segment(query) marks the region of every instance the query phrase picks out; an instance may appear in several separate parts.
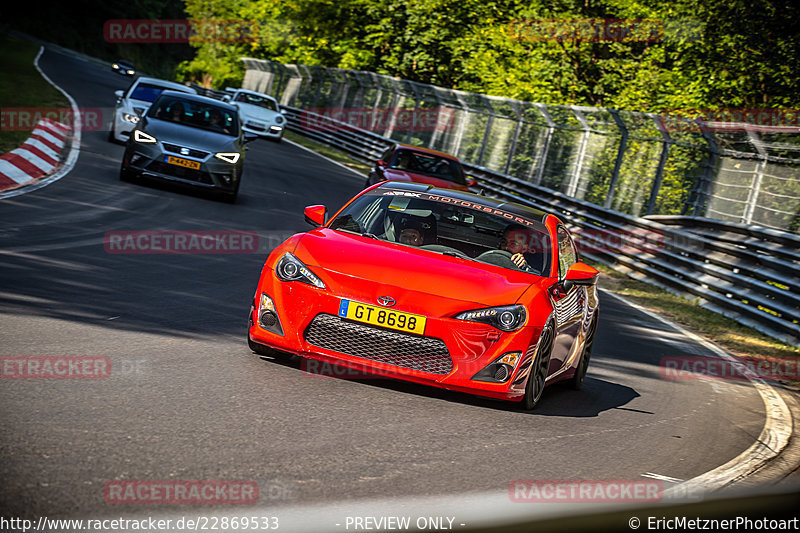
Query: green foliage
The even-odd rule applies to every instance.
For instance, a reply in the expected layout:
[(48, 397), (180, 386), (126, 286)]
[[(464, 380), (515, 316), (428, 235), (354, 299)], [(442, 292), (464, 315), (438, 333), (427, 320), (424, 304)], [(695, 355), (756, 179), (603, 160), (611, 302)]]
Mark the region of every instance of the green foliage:
[[(267, 0), (224, 2), (220, 0), (186, 0), (186, 12), (192, 17), (242, 19), (258, 24), (257, 38), (248, 43), (198, 43), (197, 57), (182, 68), (183, 74), (198, 77), (209, 73), (215, 86), (242, 74), (239, 66), (215, 65), (221, 61), (236, 61), (237, 53), (282, 62), (366, 70), (453, 88), (554, 104), (579, 104), (652, 111), (699, 110), (732, 107), (797, 107), (800, 99), (800, 34), (796, 27), (800, 9), (792, 0), (743, 2), (736, 0), (663, 2), (655, 0), (523, 1), (515, 0), (294, 0)], [(629, 40), (553, 38), (547, 29), (577, 27), (595, 20), (647, 21), (658, 30), (651, 39), (642, 30)]]

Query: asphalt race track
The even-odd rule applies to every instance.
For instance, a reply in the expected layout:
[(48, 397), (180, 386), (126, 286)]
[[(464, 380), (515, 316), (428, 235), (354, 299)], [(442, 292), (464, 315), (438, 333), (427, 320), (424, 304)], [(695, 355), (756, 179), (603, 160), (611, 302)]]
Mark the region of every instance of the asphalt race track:
[[(641, 479), (646, 472), (687, 480), (731, 460), (755, 442), (765, 422), (763, 400), (749, 383), (663, 379), (659, 367), (662, 357), (704, 355), (705, 349), (612, 297), (602, 298), (599, 330), (584, 391), (551, 386), (534, 414), (521, 412), (506, 404), (389, 380), (345, 380), (311, 375), (287, 362), (259, 358), (246, 347), (246, 318), (259, 273), (267, 252), (285, 237), (308, 228), (303, 219), (303, 206), (322, 203), (335, 210), (360, 189), (364, 179), (292, 144), (257, 141), (250, 145), (238, 202), (234, 206), (169, 186), (120, 182), (118, 174), (123, 147), (107, 142), (105, 128), (84, 131), (79, 161), (69, 176), (37, 191), (0, 201), (0, 356), (108, 356), (113, 369), (108, 379), (1, 379), (0, 390), (0, 508), (9, 516), (89, 517), (148, 513), (151, 506), (111, 505), (104, 500), (103, 487), (111, 480), (252, 480), (261, 486), (260, 503), (271, 507), (317, 505), (369, 499), (506, 491), (516, 479)], [(259, 235), (259, 251), (245, 254), (109, 254), (103, 242), (108, 231), (157, 230), (253, 231)], [(128, 80), (96, 65), (46, 51), (41, 68), (85, 108), (113, 108), (114, 90), (126, 87)]]

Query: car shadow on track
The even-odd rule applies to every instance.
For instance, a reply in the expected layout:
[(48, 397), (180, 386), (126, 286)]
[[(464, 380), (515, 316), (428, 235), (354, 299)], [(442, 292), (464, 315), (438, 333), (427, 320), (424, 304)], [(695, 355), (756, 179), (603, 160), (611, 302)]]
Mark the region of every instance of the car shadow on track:
[[(376, 377), (340, 377), (350, 375), (347, 368), (330, 365), (333, 371), (319, 378), (344, 380), (366, 386), (395, 391), (435, 400), (445, 401), (478, 408), (497, 410), (525, 415), (551, 416), (580, 418), (595, 417), (605, 411), (621, 408), (641, 395), (630, 387), (593, 377), (589, 374), (585, 379), (582, 390), (573, 390), (563, 384), (554, 384), (547, 387), (538, 405), (531, 411), (524, 411), (517, 403), (491, 399), (390, 378)], [(296, 356), (281, 354), (259, 356), (263, 361), (293, 368), (302, 373), (311, 374), (304, 366), (305, 360)], [(653, 413), (638, 411), (647, 414)]]

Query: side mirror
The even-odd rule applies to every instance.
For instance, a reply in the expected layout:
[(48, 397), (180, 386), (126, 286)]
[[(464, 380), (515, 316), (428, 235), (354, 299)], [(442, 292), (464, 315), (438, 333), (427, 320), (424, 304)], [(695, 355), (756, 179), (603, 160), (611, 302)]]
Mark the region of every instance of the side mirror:
[(243, 141), (245, 144), (250, 142), (259, 138), (259, 136), (255, 134), (247, 132), (245, 132)]
[(323, 205), (312, 205), (314, 206), (309, 206), (304, 209), (304, 217), (306, 222), (316, 227), (322, 226), (326, 223), (327, 213), (327, 208)]
[(117, 98), (122, 98), (124, 94), (124, 91), (122, 90), (116, 90), (114, 93)]
[(581, 262), (578, 262), (570, 266), (562, 282), (563, 287), (565, 292), (569, 292), (573, 286), (590, 286), (596, 284), (599, 275), (599, 271), (591, 266)]
[(376, 163), (377, 166), (381, 168), (385, 168), (387, 165), (387, 163), (381, 159), (379, 159)]
[(467, 179), (466, 183), (468, 187), (473, 188), (471, 187), (475, 187), (478, 185), (478, 181), (474, 179)]

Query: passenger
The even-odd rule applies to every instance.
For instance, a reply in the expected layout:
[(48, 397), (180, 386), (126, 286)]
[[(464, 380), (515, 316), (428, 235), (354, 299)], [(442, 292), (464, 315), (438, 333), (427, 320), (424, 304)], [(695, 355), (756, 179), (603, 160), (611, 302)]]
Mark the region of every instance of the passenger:
[(176, 102), (170, 107), (169, 114), (169, 120), (175, 122), (179, 122), (183, 121), (185, 112), (183, 106), (180, 102)]

